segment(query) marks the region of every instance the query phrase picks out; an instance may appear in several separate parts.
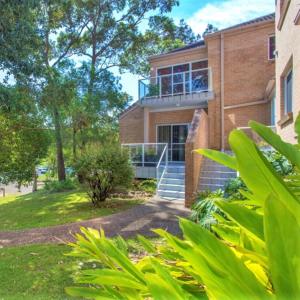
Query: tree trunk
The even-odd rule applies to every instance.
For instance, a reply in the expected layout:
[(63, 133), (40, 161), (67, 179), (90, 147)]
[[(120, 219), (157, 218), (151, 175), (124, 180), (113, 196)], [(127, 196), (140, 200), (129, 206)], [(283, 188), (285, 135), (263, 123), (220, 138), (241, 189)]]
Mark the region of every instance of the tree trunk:
[(34, 170), (33, 177), (33, 183), (32, 192), (36, 192), (37, 190), (37, 181), (38, 175), (36, 171), (37, 170)]
[(64, 161), (63, 148), (61, 132), (60, 115), (58, 110), (56, 106), (54, 106), (53, 108), (53, 112), (55, 131), (56, 148), (57, 156), (57, 162), (58, 180), (62, 181), (66, 180), (65, 165)]
[(72, 140), (72, 144), (73, 160), (75, 161), (77, 157), (77, 142), (76, 138), (77, 130), (75, 127), (76, 125), (74, 124), (74, 120), (73, 122), (73, 129)]

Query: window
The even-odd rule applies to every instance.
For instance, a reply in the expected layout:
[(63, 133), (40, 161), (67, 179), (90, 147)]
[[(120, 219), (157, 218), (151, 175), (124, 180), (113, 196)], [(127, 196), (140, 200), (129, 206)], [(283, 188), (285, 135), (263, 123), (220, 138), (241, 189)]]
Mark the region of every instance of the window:
[(274, 126), (276, 125), (276, 97), (275, 94), (272, 98), (271, 103), (271, 124), (269, 125)]
[(208, 91), (209, 85), (209, 80), (208, 59), (200, 61), (171, 66), (162, 68), (157, 70), (157, 84), (160, 96), (180, 95), (199, 92)]
[(268, 51), (268, 56), (269, 60), (274, 60), (275, 58), (276, 43), (275, 42), (275, 35), (271, 35), (273, 36), (269, 36)]
[(287, 74), (284, 81), (284, 102), (285, 114), (292, 112), (292, 95), (293, 89), (292, 85), (293, 77), (293, 72), (291, 69)]

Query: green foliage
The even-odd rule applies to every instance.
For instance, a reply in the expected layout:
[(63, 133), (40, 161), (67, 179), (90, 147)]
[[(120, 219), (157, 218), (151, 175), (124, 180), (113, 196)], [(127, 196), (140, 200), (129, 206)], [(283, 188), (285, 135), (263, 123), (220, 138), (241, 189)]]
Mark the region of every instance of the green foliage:
[(116, 187), (128, 187), (132, 184), (133, 176), (133, 170), (129, 160), (129, 154), (118, 144), (107, 144), (102, 146), (98, 149), (92, 149), (84, 154), (77, 162), (75, 166), (78, 176), (80, 182), (84, 182), (88, 190), (88, 194), (93, 204), (96, 206), (107, 199)]
[(133, 184), (134, 184), (134, 188), (139, 191), (143, 191), (148, 193), (155, 194), (157, 186), (157, 181), (154, 179), (148, 179), (144, 180), (135, 180)]
[(73, 181), (75, 180), (67, 179), (63, 181), (46, 181), (44, 187), (45, 190), (51, 193), (56, 193), (70, 191), (76, 189), (77, 187), (76, 183)]
[(34, 104), (31, 93), (23, 87), (7, 88), (0, 84), (0, 173), (0, 181), (5, 183), (12, 182), (16, 182), (19, 184), (25, 184), (32, 181), (35, 174), (35, 168), (46, 155), (51, 139), (49, 131), (45, 127), (43, 123), (42, 118)]
[[(216, 160), (226, 165), (234, 163), (249, 191), (244, 193), (246, 199), (242, 201), (238, 200), (224, 201), (222, 198), (214, 202), (226, 217), (218, 216), (218, 223), (212, 226), (213, 233), (189, 220), (181, 219), (180, 224), (183, 235), (182, 240), (161, 229), (153, 230), (166, 241), (160, 245), (156, 245), (142, 237), (142, 242), (149, 255), (137, 260), (130, 260), (123, 244), (122, 248), (105, 237), (103, 232), (82, 228), (82, 235), (78, 234), (76, 243), (72, 244), (73, 250), (71, 254), (84, 260), (93, 260), (101, 265), (97, 269), (81, 271), (76, 278), (76, 284), (85, 284), (84, 287), (67, 288), (68, 294), (95, 299), (113, 298), (120, 299), (197, 299), (202, 298), (221, 299), (297, 299), (300, 293), (300, 200), (299, 196), (300, 184), (300, 176), (298, 172), (285, 178), (279, 175), (257, 146), (243, 131), (235, 130), (230, 134), (229, 142), (235, 156), (216, 155)], [(275, 138), (268, 140), (273, 147), (279, 149), (290, 162), (295, 161), (295, 155), (300, 153), (299, 148)], [(268, 136), (268, 127), (253, 125), (252, 130), (260, 132), (261, 137)], [(199, 150), (200, 154), (214, 157), (211, 151)]]
[(197, 223), (201, 226), (208, 229), (211, 229), (211, 226), (217, 223), (217, 221), (214, 216), (215, 214), (224, 215), (215, 203), (219, 200), (224, 197), (224, 194), (222, 190), (218, 190), (214, 192), (212, 192), (200, 193), (197, 198), (197, 200), (193, 206), (191, 207), (192, 211), (190, 217), (191, 220)]
[(227, 198), (236, 200), (241, 199), (239, 200), (245, 199), (245, 198), (241, 192), (241, 190), (245, 191), (246, 190), (247, 192), (247, 188), (244, 183), (240, 177), (236, 177), (238, 178), (229, 179), (226, 183), (224, 189), (224, 197)]

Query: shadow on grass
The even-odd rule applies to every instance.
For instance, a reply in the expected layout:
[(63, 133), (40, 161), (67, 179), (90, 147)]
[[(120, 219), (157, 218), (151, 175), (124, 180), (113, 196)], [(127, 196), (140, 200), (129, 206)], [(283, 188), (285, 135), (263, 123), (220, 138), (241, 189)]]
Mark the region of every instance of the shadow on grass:
[(1, 203), (2, 198), (0, 201), (0, 231), (19, 229), (42, 227), (62, 224), (84, 220), (109, 215), (121, 211), (141, 202), (141, 201), (130, 200), (110, 199), (105, 202), (101, 207), (94, 207), (91, 203), (87, 195), (84, 191), (72, 191), (57, 193), (49, 193), (44, 191), (40, 191), (22, 196), (12, 197), (7, 202)]

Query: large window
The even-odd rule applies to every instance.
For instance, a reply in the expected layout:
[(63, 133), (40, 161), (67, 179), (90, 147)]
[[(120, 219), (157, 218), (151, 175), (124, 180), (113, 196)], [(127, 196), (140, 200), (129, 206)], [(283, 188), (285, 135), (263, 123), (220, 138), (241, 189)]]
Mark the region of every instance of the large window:
[(275, 35), (271, 35), (273, 36), (269, 36), (268, 49), (268, 56), (269, 60), (274, 60), (275, 58), (276, 45), (275, 40)]
[(159, 93), (162, 96), (178, 95), (194, 93), (198, 92), (207, 91), (209, 87), (209, 79), (208, 62), (209, 61), (205, 60), (200, 61), (171, 66), (161, 68), (157, 70), (157, 82)]
[(292, 97), (293, 93), (293, 72), (291, 69), (287, 74), (284, 80), (284, 101), (285, 113), (293, 112), (292, 111), (292, 105), (293, 101)]

